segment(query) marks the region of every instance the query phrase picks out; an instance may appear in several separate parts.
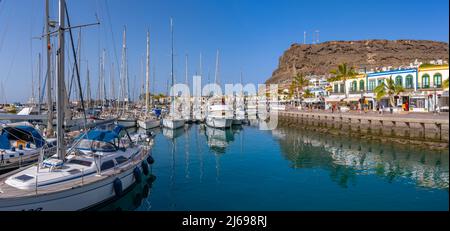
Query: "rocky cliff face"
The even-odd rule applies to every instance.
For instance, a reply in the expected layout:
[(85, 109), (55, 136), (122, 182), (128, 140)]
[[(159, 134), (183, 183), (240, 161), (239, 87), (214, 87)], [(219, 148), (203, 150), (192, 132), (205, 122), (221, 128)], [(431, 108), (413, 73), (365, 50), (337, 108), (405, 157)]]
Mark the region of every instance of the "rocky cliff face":
[(329, 75), (329, 71), (336, 68), (340, 63), (346, 63), (358, 69), (363, 68), (367, 70), (390, 66), (395, 67), (408, 66), (416, 60), (423, 62), (440, 59), (448, 62), (449, 56), (448, 43), (424, 40), (364, 40), (360, 41), (331, 41), (318, 44), (293, 44), (279, 59), (279, 66), (265, 83), (283, 83), (290, 82), (295, 73), (303, 73), (306, 75)]

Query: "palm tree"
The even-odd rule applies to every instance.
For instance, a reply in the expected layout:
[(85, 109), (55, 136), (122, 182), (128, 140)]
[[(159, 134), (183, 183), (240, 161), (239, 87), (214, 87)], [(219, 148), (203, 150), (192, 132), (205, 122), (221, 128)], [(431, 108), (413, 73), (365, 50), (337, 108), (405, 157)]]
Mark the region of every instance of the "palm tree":
[(389, 100), (391, 111), (392, 113), (392, 107), (394, 106), (395, 102), (395, 96), (397, 96), (402, 92), (404, 92), (404, 87), (400, 84), (396, 84), (392, 78), (392, 76), (391, 76), (385, 81), (387, 82), (383, 82), (374, 89), (374, 94), (375, 92), (377, 101), (380, 101), (380, 99), (387, 95), (389, 96)]
[[(331, 78), (333, 81), (343, 81), (345, 89), (346, 87), (346, 81), (351, 78), (357, 75), (358, 74), (354, 69), (354, 67), (349, 67), (346, 62), (342, 64), (338, 65), (338, 69), (335, 70), (331, 70), (330, 73), (335, 75), (335, 77)], [(345, 91), (345, 98), (347, 98), (348, 97), (348, 93), (346, 89)]]
[(296, 98), (301, 100), (301, 98), (303, 90), (304, 87), (308, 86), (309, 82), (303, 74), (300, 73), (293, 77), (292, 85), (295, 90), (296, 96), (297, 96)]
[(449, 79), (447, 79), (443, 81), (443, 88), (446, 89), (444, 88), (449, 88)]
[(315, 96), (309, 89), (306, 89), (303, 94), (303, 97), (306, 98), (311, 98)]

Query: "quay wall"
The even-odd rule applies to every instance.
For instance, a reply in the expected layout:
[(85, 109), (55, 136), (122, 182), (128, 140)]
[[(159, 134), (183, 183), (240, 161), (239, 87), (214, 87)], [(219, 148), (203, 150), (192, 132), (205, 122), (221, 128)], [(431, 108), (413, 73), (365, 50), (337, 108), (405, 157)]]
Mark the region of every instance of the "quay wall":
[(448, 148), (449, 136), (449, 120), (443, 119), (419, 118), (407, 118), (393, 115), (377, 116), (334, 113), (294, 112), (278, 111), (280, 121), (315, 127), (326, 132), (334, 133), (338, 135), (343, 134), (365, 136), (382, 140), (388, 140), (397, 141), (403, 143), (413, 143)]

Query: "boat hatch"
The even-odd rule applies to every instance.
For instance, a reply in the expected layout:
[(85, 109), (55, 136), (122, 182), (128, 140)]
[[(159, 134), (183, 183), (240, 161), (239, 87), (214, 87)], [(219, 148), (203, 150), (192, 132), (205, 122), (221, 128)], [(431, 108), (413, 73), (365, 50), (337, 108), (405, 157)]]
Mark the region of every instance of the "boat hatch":
[(92, 162), (90, 161), (75, 159), (71, 159), (68, 163), (72, 164), (76, 164), (84, 166), (89, 167), (91, 166)]
[(14, 178), (23, 182), (29, 181), (30, 180), (34, 178), (34, 177), (24, 174), (16, 177)]
[(74, 175), (79, 173), (82, 172), (78, 169), (72, 169), (68, 171), (67, 171), (70, 175)]

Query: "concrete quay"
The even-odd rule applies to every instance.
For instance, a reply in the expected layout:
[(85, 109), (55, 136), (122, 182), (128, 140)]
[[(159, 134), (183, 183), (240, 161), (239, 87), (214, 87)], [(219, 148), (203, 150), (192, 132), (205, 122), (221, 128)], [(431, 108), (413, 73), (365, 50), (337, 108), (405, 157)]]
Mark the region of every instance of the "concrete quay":
[(295, 121), (300, 124), (310, 125), (322, 128), (328, 128), (332, 130), (371, 136), (383, 139), (399, 139), (423, 142), (428, 142), (441, 143), (440, 147), (444, 146), (448, 147), (449, 137), (449, 120), (448, 113), (437, 114), (427, 113), (412, 113), (404, 114), (398, 113), (392, 114), (388, 113), (380, 114), (372, 112), (365, 113), (353, 112), (348, 112), (344, 113), (327, 111), (301, 111), (292, 110), (288, 111), (278, 111), (280, 120)]

